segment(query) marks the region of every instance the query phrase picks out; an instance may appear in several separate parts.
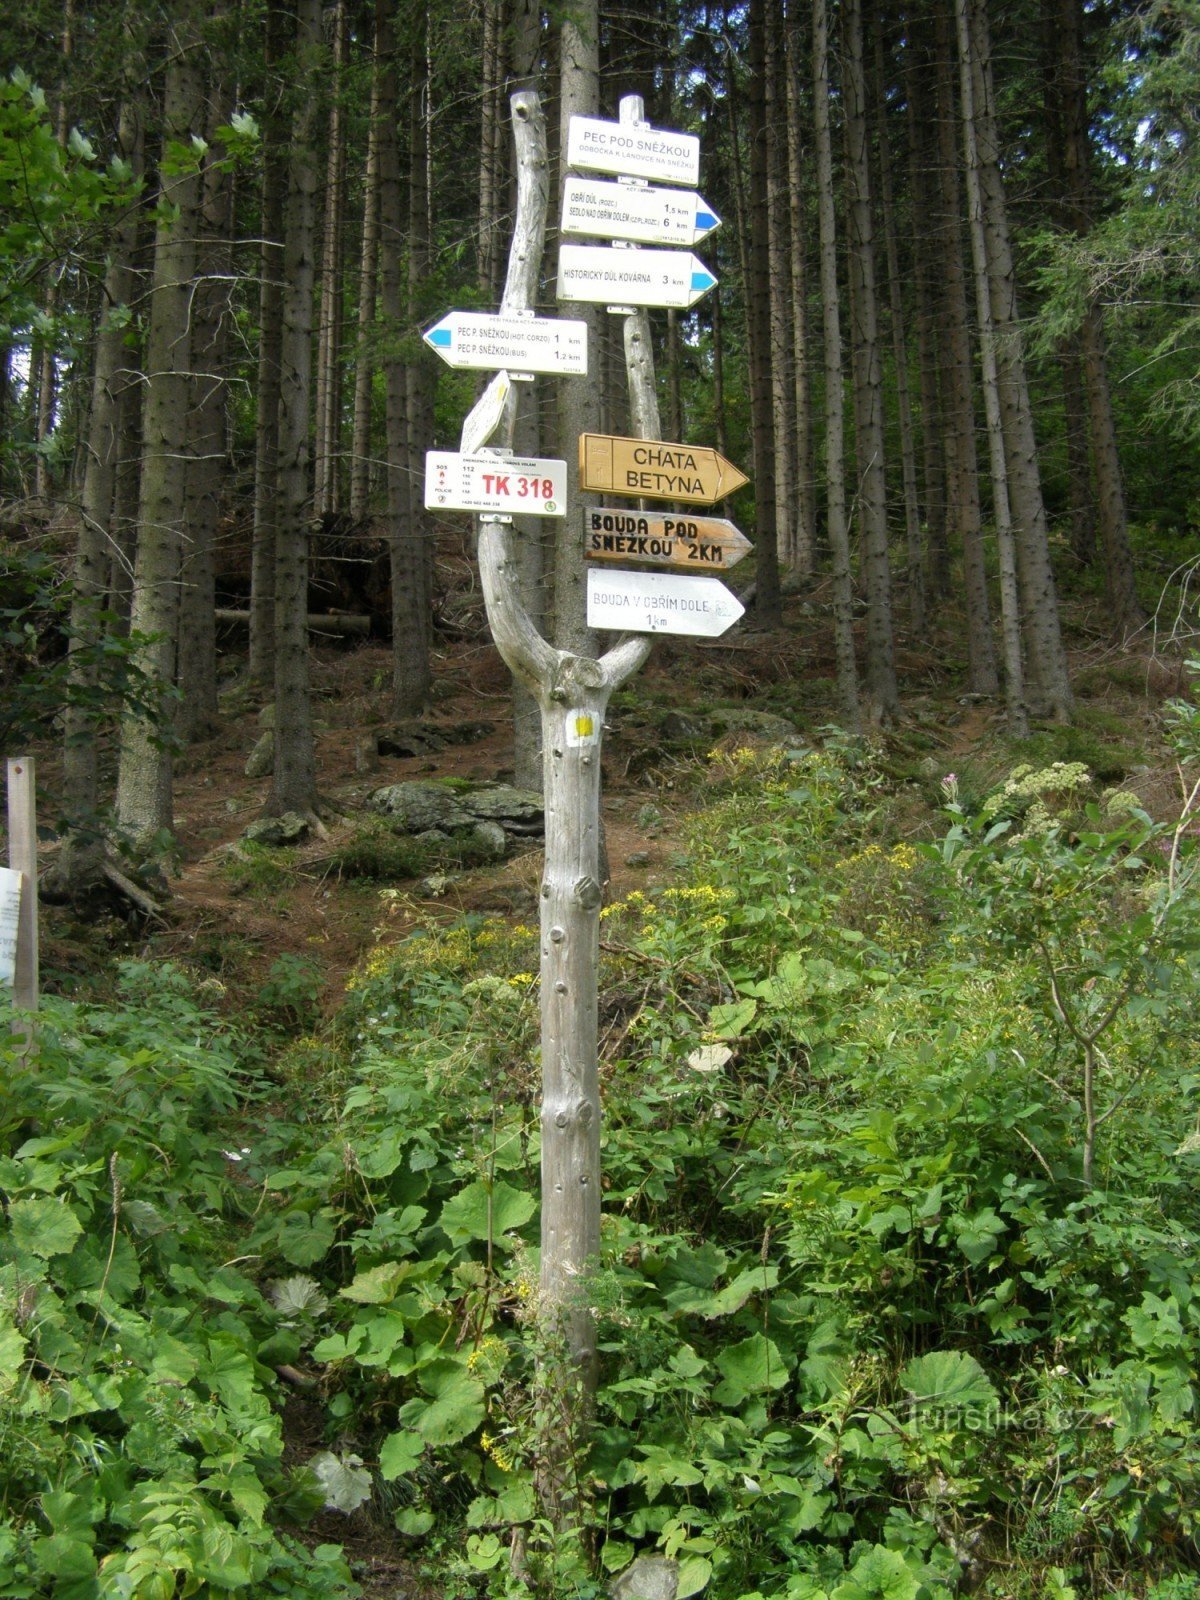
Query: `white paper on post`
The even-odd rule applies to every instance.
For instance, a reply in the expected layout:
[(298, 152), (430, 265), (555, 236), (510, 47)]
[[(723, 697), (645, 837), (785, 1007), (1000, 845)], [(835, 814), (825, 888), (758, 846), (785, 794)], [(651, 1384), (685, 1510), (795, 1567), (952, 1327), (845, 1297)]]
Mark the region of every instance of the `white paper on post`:
[(23, 881), (23, 873), (10, 868), (0, 868), (0, 984), (13, 986), (15, 981), (18, 929)]

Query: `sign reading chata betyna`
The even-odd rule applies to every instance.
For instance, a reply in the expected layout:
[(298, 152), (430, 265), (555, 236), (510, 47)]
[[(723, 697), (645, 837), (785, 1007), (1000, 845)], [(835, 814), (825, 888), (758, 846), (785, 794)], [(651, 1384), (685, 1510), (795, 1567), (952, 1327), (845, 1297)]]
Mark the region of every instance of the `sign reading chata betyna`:
[(717, 278), (691, 252), (653, 249), (622, 249), (600, 245), (560, 245), (557, 299), (564, 301), (682, 309), (691, 307), (717, 284)]
[(8, 868), (0, 868), (0, 985), (12, 986), (15, 980), (18, 933), (23, 877), (21, 872)]
[(572, 167), (647, 178), (675, 184), (696, 184), (699, 176), (699, 136), (654, 128), (648, 125), (614, 123), (578, 115), (570, 117), (567, 164)]
[(636, 562), (712, 570), (729, 570), (752, 548), (750, 540), (729, 520), (678, 513), (654, 514), (607, 507), (584, 507), (585, 557), (594, 560)]
[(580, 376), (587, 373), (587, 324), (581, 320), (529, 317), (477, 312), (452, 311), (424, 333), (425, 342), (449, 365), (459, 369), (492, 370)]
[(587, 623), (590, 628), (649, 633), (664, 633), (708, 637), (719, 637), (741, 617), (745, 609), (735, 595), (716, 578), (664, 573), (592, 569), (587, 572)]
[(430, 510), (467, 511), (485, 514), (565, 516), (567, 487), (566, 463), (562, 460), (527, 458), (482, 453), (474, 455), (448, 452), (427, 452), (426, 459), (424, 505)]
[(561, 231), (566, 234), (687, 248), (703, 240), (720, 225), (720, 218), (696, 192), (568, 177), (563, 190)]
[(582, 489), (657, 499), (674, 500), (692, 504), (712, 504), (737, 490), (749, 481), (746, 475), (713, 448), (634, 438), (585, 433), (580, 436), (580, 485)]

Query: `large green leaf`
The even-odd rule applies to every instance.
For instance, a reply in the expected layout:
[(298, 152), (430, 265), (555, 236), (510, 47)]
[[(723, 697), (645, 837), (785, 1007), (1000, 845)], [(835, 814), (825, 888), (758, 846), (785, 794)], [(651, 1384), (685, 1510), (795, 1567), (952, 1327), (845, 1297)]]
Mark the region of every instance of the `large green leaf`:
[(847, 1579), (833, 1591), (832, 1600), (914, 1600), (921, 1587), (920, 1581), (906, 1563), (900, 1553), (878, 1545), (861, 1556), (855, 1563)]
[(483, 1422), (485, 1414), (485, 1393), (484, 1386), (460, 1369), (440, 1380), (433, 1399), (416, 1398), (402, 1407), (399, 1416), (401, 1422), (415, 1429), (426, 1442), (437, 1447), (457, 1443), (471, 1433)]
[(391, 1434), (384, 1442), (380, 1449), (379, 1458), (380, 1473), (384, 1481), (392, 1481), (413, 1472), (420, 1460), (424, 1447), (424, 1440), (414, 1432), (403, 1430)]
[(499, 1180), (490, 1184), (478, 1179), (464, 1188), (443, 1205), (439, 1223), (454, 1245), (460, 1245), (472, 1240), (500, 1240), (502, 1235), (524, 1225), (534, 1214), (537, 1202), (533, 1196)]
[(13, 1244), (19, 1250), (45, 1259), (69, 1252), (83, 1231), (82, 1224), (63, 1200), (42, 1196), (13, 1201), (9, 1207), (9, 1219)]
[(788, 1371), (782, 1355), (775, 1343), (760, 1333), (755, 1333), (746, 1339), (721, 1351), (714, 1359), (725, 1380), (712, 1392), (721, 1405), (735, 1406), (751, 1395), (784, 1386), (788, 1380)]
[(900, 1373), (900, 1381), (912, 1399), (915, 1408), (959, 1412), (984, 1410), (996, 1402), (996, 1392), (979, 1362), (967, 1353), (953, 1351), (936, 1351), (911, 1360)]

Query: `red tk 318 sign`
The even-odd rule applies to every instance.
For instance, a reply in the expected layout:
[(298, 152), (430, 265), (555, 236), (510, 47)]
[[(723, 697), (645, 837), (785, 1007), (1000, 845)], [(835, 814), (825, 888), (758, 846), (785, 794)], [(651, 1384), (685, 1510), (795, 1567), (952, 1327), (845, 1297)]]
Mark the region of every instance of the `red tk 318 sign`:
[(522, 515), (563, 516), (566, 509), (566, 463), (562, 460), (510, 457), (491, 454), (472, 455), (434, 451), (426, 454), (425, 490), (424, 503), (427, 509)]

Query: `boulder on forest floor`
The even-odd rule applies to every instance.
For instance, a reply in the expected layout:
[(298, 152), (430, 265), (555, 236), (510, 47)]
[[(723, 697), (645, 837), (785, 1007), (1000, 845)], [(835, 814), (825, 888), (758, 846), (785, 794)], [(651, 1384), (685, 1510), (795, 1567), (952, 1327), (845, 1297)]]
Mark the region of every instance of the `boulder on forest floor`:
[(540, 838), (544, 825), (544, 809), (540, 795), (503, 784), (466, 785), (458, 782), (428, 779), (388, 785), (374, 791), (366, 803), (369, 810), (386, 819), (390, 828), (399, 833), (418, 834), (436, 829), (451, 834), (489, 823), (497, 826), (511, 839)]

